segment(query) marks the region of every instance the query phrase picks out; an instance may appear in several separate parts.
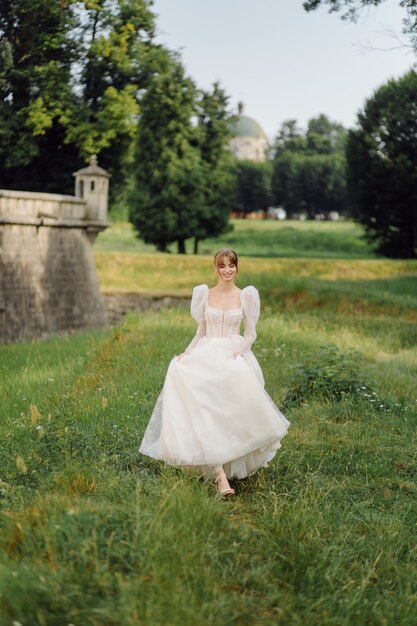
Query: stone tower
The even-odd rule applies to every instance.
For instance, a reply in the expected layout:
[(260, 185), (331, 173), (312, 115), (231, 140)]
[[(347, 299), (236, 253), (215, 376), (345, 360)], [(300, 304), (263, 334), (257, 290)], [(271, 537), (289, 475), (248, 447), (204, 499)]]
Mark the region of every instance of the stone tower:
[(92, 155), (89, 166), (78, 171), (73, 174), (75, 178), (75, 196), (85, 201), (87, 209), (87, 217), (94, 220), (107, 220), (108, 200), (109, 182), (110, 174), (102, 168), (98, 166), (97, 159), (97, 155)]

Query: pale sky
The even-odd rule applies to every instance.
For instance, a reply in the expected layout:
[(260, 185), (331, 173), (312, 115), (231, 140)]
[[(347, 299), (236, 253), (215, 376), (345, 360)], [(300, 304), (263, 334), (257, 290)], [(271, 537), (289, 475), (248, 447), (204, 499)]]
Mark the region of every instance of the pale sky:
[(158, 40), (174, 50), (180, 51), (186, 70), (199, 87), (208, 89), (217, 80), (230, 97), (230, 103), (234, 109), (241, 99), (244, 103), (244, 113), (258, 120), (270, 139), (275, 136), (284, 120), (297, 119), (301, 127), (305, 127), (308, 120), (322, 112), (349, 128), (355, 124), (357, 113), (377, 87), (391, 78), (401, 76), (416, 63), (416, 56), (406, 48), (391, 51), (363, 50), (370, 47), (387, 49), (399, 44), (385, 32), (391, 28), (403, 41), (408, 42), (402, 34), (402, 19), (406, 13), (399, 7), (399, 0), (387, 0), (380, 6), (365, 10), (357, 24), (341, 20), (339, 14), (329, 14), (323, 8), (307, 14), (302, 7), (302, 0), (154, 0), (154, 10), (157, 15)]

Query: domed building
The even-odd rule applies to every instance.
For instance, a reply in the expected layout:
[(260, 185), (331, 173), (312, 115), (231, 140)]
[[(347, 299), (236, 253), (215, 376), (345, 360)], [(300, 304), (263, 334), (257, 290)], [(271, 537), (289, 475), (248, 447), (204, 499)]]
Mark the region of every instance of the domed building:
[(259, 123), (252, 118), (243, 114), (243, 104), (239, 102), (238, 109), (238, 115), (236, 121), (232, 122), (229, 126), (232, 136), (229, 143), (230, 148), (235, 157), (240, 160), (249, 160), (259, 162), (265, 161), (266, 157), (266, 150), (268, 142), (266, 135)]

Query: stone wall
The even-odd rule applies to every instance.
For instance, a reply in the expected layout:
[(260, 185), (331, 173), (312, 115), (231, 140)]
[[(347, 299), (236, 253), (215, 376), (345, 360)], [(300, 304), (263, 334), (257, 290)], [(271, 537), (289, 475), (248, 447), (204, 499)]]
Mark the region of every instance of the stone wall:
[(121, 323), (129, 312), (142, 312), (152, 310), (158, 310), (166, 307), (173, 308), (185, 306), (189, 309), (190, 301), (190, 296), (159, 295), (143, 293), (130, 292), (126, 293), (120, 292), (107, 292), (102, 295), (103, 304), (107, 320), (111, 326)]
[(99, 231), (106, 227), (107, 223), (86, 219), (86, 203), (71, 196), (0, 190), (0, 343), (43, 337), (64, 330), (104, 326), (106, 323), (92, 251), (92, 242)]

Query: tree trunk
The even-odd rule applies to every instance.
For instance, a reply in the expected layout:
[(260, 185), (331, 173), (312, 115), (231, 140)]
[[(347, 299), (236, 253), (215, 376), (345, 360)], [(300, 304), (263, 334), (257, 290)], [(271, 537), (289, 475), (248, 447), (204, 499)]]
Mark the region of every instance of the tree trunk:
[(185, 241), (184, 239), (178, 239), (178, 254), (186, 254)]
[(199, 238), (195, 237), (194, 242), (194, 254), (197, 255), (198, 253), (198, 248), (200, 240)]

